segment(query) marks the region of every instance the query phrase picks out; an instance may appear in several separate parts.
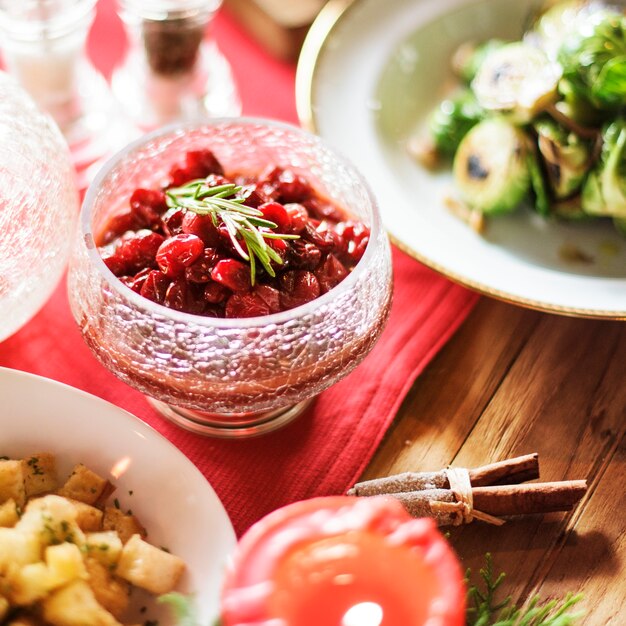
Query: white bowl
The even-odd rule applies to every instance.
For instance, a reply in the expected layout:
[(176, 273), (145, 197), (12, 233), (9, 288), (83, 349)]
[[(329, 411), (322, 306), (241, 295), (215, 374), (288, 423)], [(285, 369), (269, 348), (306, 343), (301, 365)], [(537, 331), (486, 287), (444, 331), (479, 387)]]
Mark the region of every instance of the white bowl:
[[(80, 461), (118, 486), (115, 495), (124, 510), (131, 509), (148, 530), (148, 541), (158, 546), (164, 546), (185, 560), (187, 568), (179, 591), (194, 594), (200, 624), (209, 624), (219, 613), (219, 595), (223, 571), (236, 540), (231, 523), (219, 499), (199, 470), (171, 443), (136, 417), (103, 400), (55, 381), (0, 367), (0, 396), (4, 400), (0, 418), (0, 455), (22, 457), (32, 453), (46, 451), (56, 454), (60, 481)], [(129, 620), (139, 623), (158, 619), (161, 626), (172, 623), (168, 610), (143, 594), (133, 592)], [(143, 605), (148, 607), (145, 613), (138, 612)]]

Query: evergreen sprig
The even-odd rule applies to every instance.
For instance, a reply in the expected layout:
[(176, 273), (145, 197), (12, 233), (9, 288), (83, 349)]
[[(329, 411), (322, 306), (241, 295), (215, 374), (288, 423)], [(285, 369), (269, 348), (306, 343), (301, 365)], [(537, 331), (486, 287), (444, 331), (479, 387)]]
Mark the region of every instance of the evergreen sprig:
[(209, 215), (215, 227), (219, 227), (221, 222), (226, 228), (230, 239), (239, 256), (250, 264), (251, 284), (255, 285), (257, 261), (271, 277), (275, 277), (275, 272), (272, 263), (281, 265), (283, 261), (274, 249), (266, 243), (268, 239), (298, 239), (300, 236), (274, 232), (278, 224), (264, 218), (260, 210), (245, 205), (246, 195), (243, 187), (232, 183), (210, 186), (205, 179), (198, 179), (176, 188), (171, 188), (166, 191), (166, 201), (169, 208), (181, 208), (202, 215)]
[(530, 601), (519, 608), (513, 603), (510, 595), (501, 600), (497, 600), (498, 591), (507, 576), (501, 572), (497, 577), (494, 575), (491, 555), (487, 553), (485, 567), (480, 569), (480, 584), (470, 585), (471, 570), (466, 571), (466, 582), (468, 586), (467, 601), (467, 615), (466, 620), (467, 626), (574, 626), (583, 614), (581, 612), (573, 613), (569, 612), (572, 606), (581, 600), (581, 595), (567, 594), (563, 600), (554, 600), (546, 602), (540, 602), (538, 597), (533, 597)]

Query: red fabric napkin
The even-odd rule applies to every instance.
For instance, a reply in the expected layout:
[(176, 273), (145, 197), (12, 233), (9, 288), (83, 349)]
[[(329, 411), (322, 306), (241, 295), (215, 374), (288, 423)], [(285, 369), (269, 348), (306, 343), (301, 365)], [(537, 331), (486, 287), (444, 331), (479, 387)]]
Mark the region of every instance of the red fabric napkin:
[[(127, 386), (100, 365), (83, 342), (70, 313), (63, 281), (45, 307), (20, 331), (0, 345), (0, 364), (55, 379), (106, 399), (144, 419), (179, 447), (207, 477), (225, 506), (239, 535), (270, 510), (297, 500), (315, 496), (342, 493), (355, 482), (371, 458), (414, 380), (465, 318), (478, 297), (439, 276), (399, 251), (394, 249), (395, 295), (390, 321), (379, 343), (365, 361), (348, 377), (319, 396), (308, 413), (280, 431), (255, 439), (240, 441), (210, 440), (184, 431), (159, 418), (140, 393)], [(271, 59), (242, 32), (226, 14), (219, 15), (214, 26), (218, 43), (232, 64), (241, 91), (245, 114), (273, 117), (296, 123), (294, 100), (294, 68)], [(121, 28), (109, 2), (100, 3), (99, 17), (91, 37), (91, 51), (97, 63), (107, 74), (120, 55)]]

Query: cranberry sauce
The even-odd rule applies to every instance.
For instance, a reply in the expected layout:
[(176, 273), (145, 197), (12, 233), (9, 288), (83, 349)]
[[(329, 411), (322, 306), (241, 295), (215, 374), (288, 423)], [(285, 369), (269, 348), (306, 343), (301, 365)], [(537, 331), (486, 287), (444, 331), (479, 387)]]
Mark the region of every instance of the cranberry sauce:
[[(136, 189), (130, 198), (128, 209), (110, 219), (99, 236), (98, 245), (105, 264), (124, 284), (150, 300), (179, 311), (213, 317), (246, 317), (267, 315), (305, 304), (331, 289), (345, 278), (362, 257), (369, 240), (369, 229), (363, 223), (349, 219), (337, 206), (319, 194), (306, 179), (288, 169), (271, 167), (256, 178), (225, 174), (221, 165), (210, 150), (187, 152), (184, 162), (171, 168), (168, 181), (163, 189)], [(242, 256), (236, 244), (245, 251), (246, 247), (240, 235), (234, 237), (219, 216), (198, 213), (168, 202), (167, 191), (204, 178), (209, 189), (231, 183), (241, 186), (244, 205), (258, 210), (261, 218), (275, 224), (275, 228), (262, 227), (258, 229), (266, 244), (275, 252), (269, 268), (257, 262), (252, 276), (250, 262)], [(268, 234), (285, 235), (290, 238), (269, 238)]]

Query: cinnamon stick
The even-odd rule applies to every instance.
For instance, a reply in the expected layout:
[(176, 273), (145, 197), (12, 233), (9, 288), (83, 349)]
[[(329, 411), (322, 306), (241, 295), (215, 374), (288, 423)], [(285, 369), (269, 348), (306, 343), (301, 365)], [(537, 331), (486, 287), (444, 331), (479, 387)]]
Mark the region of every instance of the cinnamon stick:
[[(375, 479), (358, 483), (348, 491), (348, 495), (367, 496), (417, 491), (433, 489), (448, 489), (450, 486), (445, 470), (434, 472), (409, 472), (387, 477)], [(494, 463), (469, 470), (470, 480), (473, 486), (480, 486), (504, 484), (513, 484), (535, 479), (539, 477), (539, 467), (538, 454), (534, 453)]]
[[(516, 485), (473, 487), (471, 491), (474, 503), (474, 509), (493, 516), (509, 516), (569, 510), (586, 494), (587, 484), (585, 480), (567, 481)], [(388, 493), (403, 504), (410, 514), (416, 517), (433, 517), (440, 526), (451, 525), (460, 518), (458, 513), (434, 511), (430, 503), (437, 502), (456, 503), (457, 499), (450, 489), (429, 489), (420, 491)]]
[(587, 490), (587, 482), (583, 479), (557, 482), (537, 483), (523, 485), (477, 487), (472, 489), (472, 493), (475, 509), (497, 516), (520, 515), (570, 510), (585, 494)]

